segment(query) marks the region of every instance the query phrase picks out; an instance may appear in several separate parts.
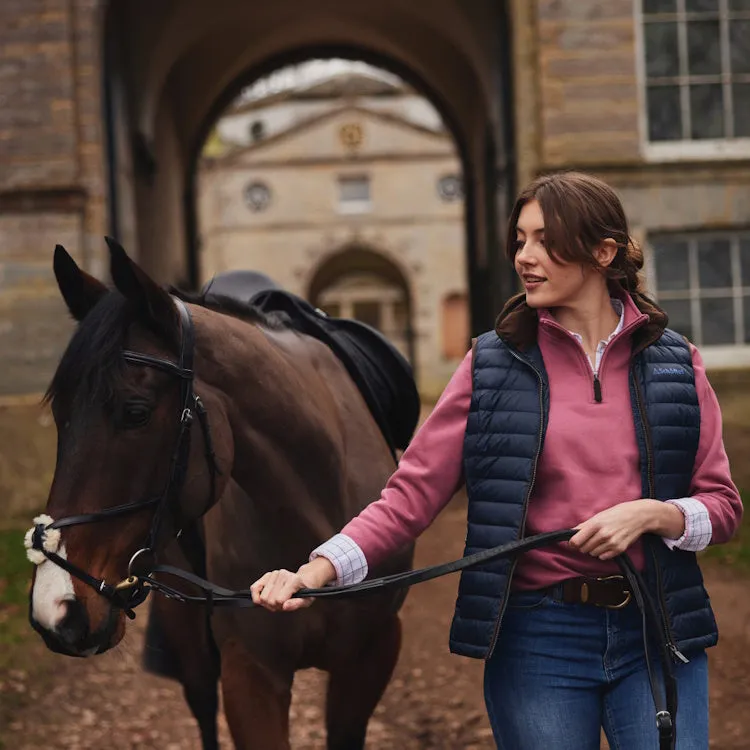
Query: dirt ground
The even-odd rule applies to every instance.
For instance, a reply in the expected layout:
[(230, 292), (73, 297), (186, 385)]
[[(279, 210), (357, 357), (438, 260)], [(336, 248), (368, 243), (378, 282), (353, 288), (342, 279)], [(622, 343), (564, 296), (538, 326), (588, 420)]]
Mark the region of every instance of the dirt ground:
[[(29, 750), (52, 746), (69, 749), (111, 748), (119, 749), (199, 750), (198, 732), (176, 684), (142, 673), (139, 664), (144, 618), (139, 616), (123, 646), (110, 654), (87, 660), (73, 660), (51, 654), (36, 645), (29, 654), (48, 676), (37, 683), (24, 672), (15, 672), (0, 685), (0, 696), (23, 693), (25, 705), (15, 712), (2, 739), (8, 749)], [(482, 664), (448, 654), (447, 637), (457, 579), (453, 576), (417, 586), (411, 591), (404, 609), (405, 643), (397, 672), (369, 727), (368, 749), (477, 750), (494, 747), (484, 710), (481, 690)], [(721, 644), (711, 652), (711, 694), (712, 748), (731, 750), (750, 747), (750, 648), (750, 603), (747, 579), (720, 581), (719, 570), (708, 568), (707, 580), (722, 631)], [(320, 697), (325, 679), (319, 672), (300, 673), (295, 684), (292, 712), (293, 747), (302, 750), (325, 748)], [(460, 555), (466, 511), (460, 502), (454, 502), (419, 542), (417, 565), (431, 564)], [(232, 747), (224, 721), (220, 728), (225, 747)]]

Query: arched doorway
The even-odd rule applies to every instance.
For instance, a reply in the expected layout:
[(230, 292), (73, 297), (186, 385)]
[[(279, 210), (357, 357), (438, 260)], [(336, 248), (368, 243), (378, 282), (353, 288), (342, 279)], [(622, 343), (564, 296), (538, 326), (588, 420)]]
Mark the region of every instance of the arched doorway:
[(111, 232), (130, 241), (144, 266), (160, 280), (196, 284), (199, 275), (194, 180), (197, 158), (214, 117), (247, 83), (283, 65), (316, 57), (339, 57), (364, 60), (396, 73), (430, 98), (450, 128), (462, 157), (465, 185), (467, 270), (473, 331), (488, 327), (503, 298), (509, 293), (511, 281), (500, 252), (498, 237), (514, 189), (511, 153), (511, 115), (506, 105), (511, 82), (506, 61), (510, 44), (504, 1), (482, 0), (469, 4), (454, 0), (440, 0), (424, 5), (385, 0), (345, 3), (340, 0), (321, 0), (313, 5), (299, 0), (280, 0), (274, 4), (233, 0), (211, 5), (199, 0), (165, 0), (157, 4), (143, 0), (111, 0), (107, 8), (105, 42)]
[(410, 361), (416, 371), (417, 359), (413, 322), (413, 310), (410, 286), (402, 271), (391, 261), (383, 255), (370, 249), (353, 247), (334, 254), (321, 263), (310, 280), (307, 297), (312, 303), (333, 317), (355, 318), (375, 328), (389, 338)]

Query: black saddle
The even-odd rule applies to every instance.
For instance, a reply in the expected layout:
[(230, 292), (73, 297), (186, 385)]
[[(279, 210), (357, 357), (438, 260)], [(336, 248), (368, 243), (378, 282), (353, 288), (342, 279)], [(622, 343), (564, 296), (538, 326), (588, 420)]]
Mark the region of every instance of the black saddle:
[(291, 328), (321, 341), (329, 347), (346, 368), (366, 402), (368, 407), (392, 451), (403, 450), (407, 447), (416, 428), (420, 412), (420, 400), (411, 365), (395, 347), (379, 331), (356, 320), (330, 317), (303, 299), (280, 288), (268, 277), (260, 273), (249, 271), (231, 271), (216, 277), (204, 287), (203, 292), (208, 302), (213, 297), (230, 297), (250, 304), (265, 313), (280, 313), (285, 315)]
[(279, 288), (273, 280), (263, 273), (247, 270), (237, 270), (222, 273), (215, 276), (204, 286), (201, 293), (207, 302), (217, 301), (222, 297), (228, 297), (249, 304), (253, 297), (260, 292)]

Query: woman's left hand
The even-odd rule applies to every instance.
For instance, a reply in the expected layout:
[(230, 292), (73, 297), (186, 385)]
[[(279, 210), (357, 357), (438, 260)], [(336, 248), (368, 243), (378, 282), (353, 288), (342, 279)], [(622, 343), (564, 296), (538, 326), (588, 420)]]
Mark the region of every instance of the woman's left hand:
[(570, 540), (570, 544), (584, 554), (588, 554), (603, 560), (609, 560), (626, 551), (641, 535), (654, 529), (655, 523), (654, 511), (664, 503), (648, 499), (640, 499), (621, 503), (599, 513), (576, 527), (577, 532)]

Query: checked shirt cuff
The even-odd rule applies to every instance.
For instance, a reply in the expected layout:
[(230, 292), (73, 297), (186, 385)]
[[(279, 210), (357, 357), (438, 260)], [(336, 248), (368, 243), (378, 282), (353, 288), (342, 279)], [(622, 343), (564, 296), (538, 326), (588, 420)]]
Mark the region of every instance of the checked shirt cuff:
[(310, 556), (311, 561), (318, 557), (324, 557), (330, 561), (336, 570), (337, 577), (335, 583), (337, 585), (349, 585), (359, 583), (366, 578), (368, 571), (368, 563), (362, 550), (356, 542), (345, 534), (336, 534), (313, 551)]
[(702, 502), (694, 498), (689, 497), (666, 501), (682, 510), (685, 520), (685, 531), (678, 539), (663, 539), (669, 549), (677, 548), (687, 551), (697, 552), (706, 548), (710, 543), (712, 536), (712, 526), (708, 510)]

